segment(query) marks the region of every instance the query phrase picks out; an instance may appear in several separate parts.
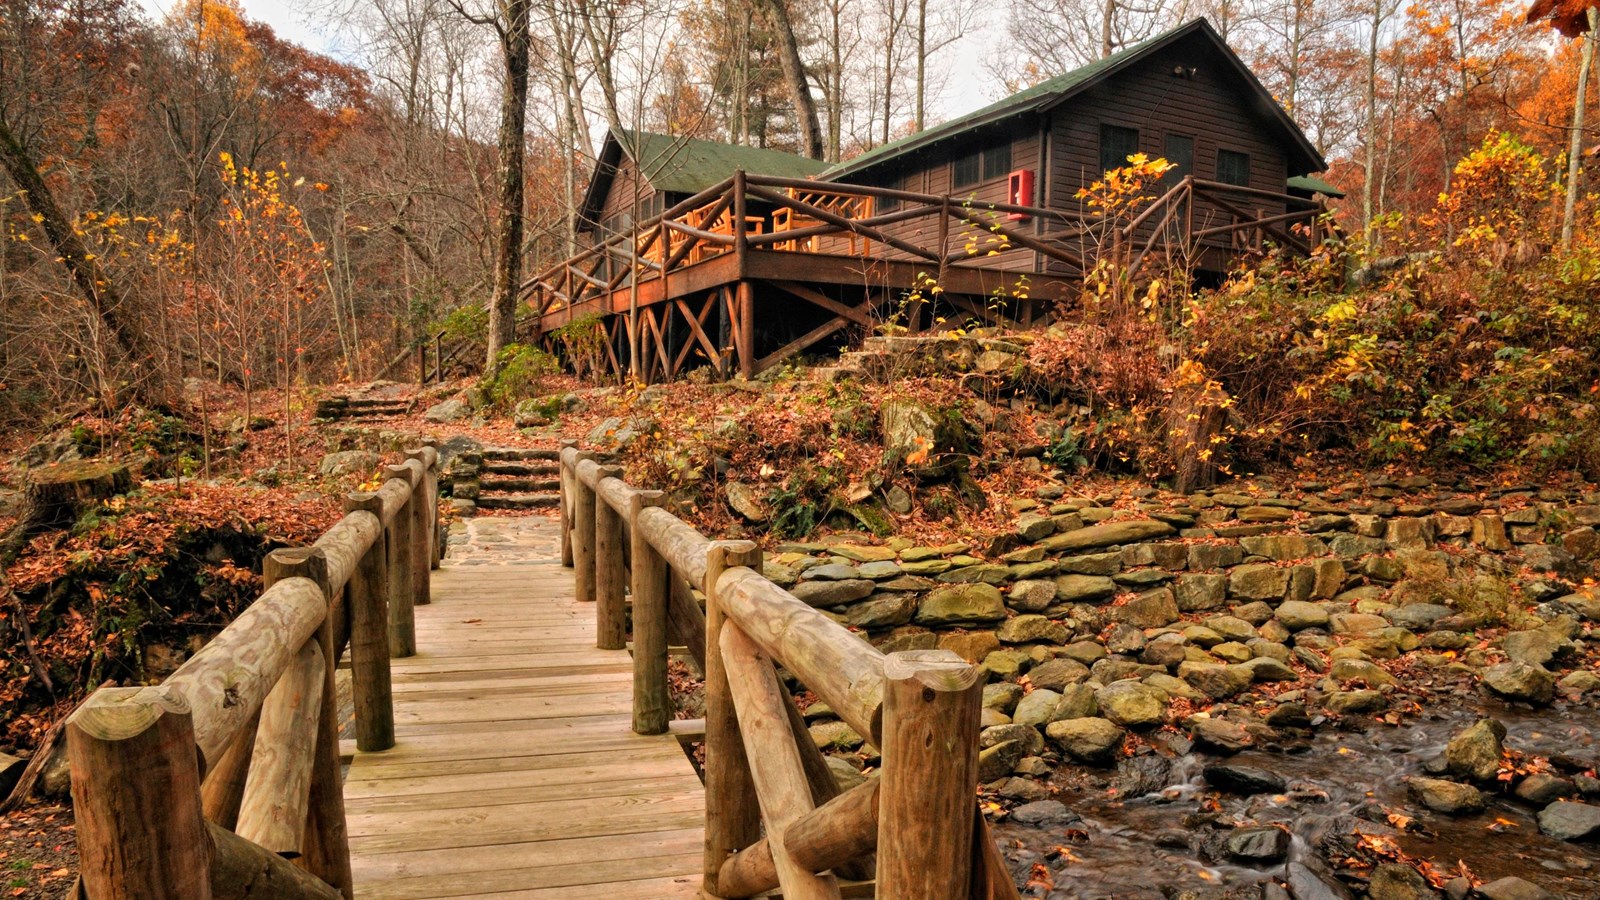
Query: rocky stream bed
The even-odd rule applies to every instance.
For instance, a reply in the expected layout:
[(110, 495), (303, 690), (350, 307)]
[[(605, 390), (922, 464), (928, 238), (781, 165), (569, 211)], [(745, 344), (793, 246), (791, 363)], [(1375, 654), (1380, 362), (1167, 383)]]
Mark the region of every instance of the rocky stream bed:
[[(1282, 730), (1274, 740), (1232, 754), (1196, 749), (1177, 731), (1153, 734), (1108, 769), (1062, 766), (1045, 780), (1003, 780), (993, 792), (992, 813), (1003, 817), (995, 831), (1025, 897), (1137, 900), (1164, 898), (1283, 898), (1314, 900), (1368, 896), (1382, 900), (1477, 896), (1500, 900), (1600, 897), (1600, 849), (1544, 833), (1563, 825), (1546, 809), (1600, 791), (1593, 769), (1600, 746), (1600, 710), (1574, 705), (1536, 713), (1497, 702), (1458, 699), (1395, 725), (1379, 724)], [(1482, 715), (1505, 725), (1504, 753), (1492, 753), (1494, 726), (1477, 725)], [(1479, 781), (1467, 770), (1475, 763), (1494, 773)], [(1454, 801), (1465, 807), (1454, 813), (1428, 808), (1430, 802), (1448, 809)]]

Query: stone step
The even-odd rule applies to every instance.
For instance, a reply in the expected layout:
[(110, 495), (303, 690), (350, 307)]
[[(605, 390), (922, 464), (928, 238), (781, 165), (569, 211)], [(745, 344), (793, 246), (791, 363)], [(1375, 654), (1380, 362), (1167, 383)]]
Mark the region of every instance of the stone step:
[(485, 475), (532, 476), (556, 476), (559, 472), (559, 463), (552, 461), (493, 460), (484, 462), (480, 471)]
[(559, 459), (559, 451), (555, 449), (531, 448), (485, 448), (482, 452), (484, 460), (505, 460), (509, 461), (548, 460), (553, 461)]
[(555, 494), (537, 493), (526, 493), (522, 494), (495, 494), (481, 495), (475, 502), (479, 509), (528, 509), (554, 507), (559, 504), (559, 496)]
[(506, 477), (492, 477), (480, 474), (480, 493), (485, 494), (493, 492), (507, 493), (528, 492), (558, 492), (560, 483), (558, 478)]

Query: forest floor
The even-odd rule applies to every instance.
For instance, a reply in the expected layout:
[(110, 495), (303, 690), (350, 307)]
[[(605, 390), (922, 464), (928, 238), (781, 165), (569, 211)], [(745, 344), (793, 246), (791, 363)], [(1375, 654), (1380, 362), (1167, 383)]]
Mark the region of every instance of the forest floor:
[[(793, 378), (760, 385), (682, 384), (669, 388), (588, 388), (568, 378), (551, 378), (540, 393), (563, 401), (555, 419), (519, 429), (510, 411), (433, 422), (425, 414), (465, 385), (376, 388), (416, 400), (406, 414), (360, 423), (313, 423), (316, 398), (372, 386), (342, 385), (288, 398), (207, 390), (208, 430), (127, 412), (116, 418), (82, 417), (0, 437), (0, 452), (15, 460), (47, 451), (139, 458), (148, 480), (143, 496), (109, 506), (71, 531), (37, 537), (7, 569), (13, 613), (40, 616), (51, 584), (69, 583), (103, 613), (100, 595), (122, 585), (106, 572), (172, 566), (215, 586), (178, 624), (194, 632), (214, 631), (260, 588), (250, 564), (269, 545), (308, 541), (338, 518), (342, 494), (376, 481), (379, 457), (348, 471), (323, 471), (324, 458), (386, 435), (416, 435), (493, 447), (551, 448), (567, 437), (617, 453), (633, 484), (668, 487), (680, 515), (708, 534), (757, 538), (797, 591), (811, 583), (806, 571), (859, 565), (831, 548), (886, 544), (908, 561), (919, 548), (964, 546), (953, 565), (981, 569), (1029, 546), (1015, 537), (1024, 518), (1074, 518), (1074, 529), (1174, 513), (1226, 529), (1241, 527), (1210, 499), (1236, 493), (1289, 511), (1291, 528), (1308, 531), (1321, 503), (1353, 504), (1373, 519), (1493, 501), (1508, 517), (1556, 498), (1596, 497), (1594, 485), (1512, 471), (1420, 474), (1409, 466), (1373, 467), (1338, 458), (1288, 461), (1197, 495), (1177, 495), (1139, 478), (1090, 472), (1069, 475), (1040, 455), (1038, 429), (1049, 414), (981, 397), (966, 407), (972, 493), (936, 473), (875, 482), (873, 473), (886, 471), (881, 408), (895, 402), (939, 408), (953, 392), (936, 380), (909, 380), (889, 392), (827, 386)], [(1553, 865), (1574, 890), (1600, 890), (1600, 857), (1589, 843), (1541, 842), (1533, 814), (1509, 794), (1514, 778), (1556, 776), (1555, 791), (1587, 792), (1594, 782), (1596, 692), (1567, 691), (1553, 712), (1478, 696), (1478, 670), (1502, 660), (1503, 622), (1417, 651), (1370, 646), (1373, 669), (1347, 663), (1339, 680), (1306, 665), (1342, 660), (1318, 627), (1292, 641), (1269, 609), (1251, 644), (1274, 637), (1293, 666), (1293, 681), (1260, 684), (1235, 697), (1167, 697), (1160, 727), (1116, 726), (1127, 738), (1117, 759), (1079, 766), (1065, 750), (1040, 749), (1049, 766), (1006, 773), (984, 795), (1019, 883), (1037, 897), (1145, 897), (1154, 839), (1162, 878), (1198, 897), (1262, 897), (1273, 877), (1246, 855), (1277, 843), (1262, 827), (1290, 833), (1303, 887), (1290, 896), (1319, 896), (1307, 876), (1339, 897), (1340, 882), (1365, 890), (1373, 876), (1404, 880), (1390, 865), (1425, 873), (1413, 897), (1444, 886), (1499, 854), (1518, 863), (1488, 866), (1535, 880)], [(1242, 624), (1219, 608), (1134, 636), (1119, 617), (1146, 586), (1214, 576), (1133, 556), (1117, 564), (1119, 595), (1096, 610), (1060, 605), (1025, 615), (1010, 599), (1009, 621), (1048, 618), (1076, 642), (1046, 653), (1095, 649), (1080, 669), (1106, 653), (1144, 673), (1162, 634), (1182, 627), (1210, 650), (1202, 629)], [(1445, 774), (1431, 759), (1480, 715), (1509, 725), (1500, 784), (1483, 786), (1491, 813), (1466, 820), (1418, 808), (1400, 775)], [(70, 812), (53, 801), (25, 807), (0, 820), (1, 896), (57, 896), (74, 867)], [(13, 722), (9, 748), (22, 751), (95, 683), (85, 650), (96, 630), (65, 627), (33, 637), (66, 688), (41, 691), (25, 654), (14, 649), (4, 685), (33, 705)], [(894, 482), (913, 486), (917, 502), (892, 514), (892, 536), (876, 536), (841, 503), (820, 502), (822, 490), (846, 497), (884, 497)], [(1289, 789), (1261, 795), (1216, 792), (1197, 773), (1242, 749), (1238, 768), (1266, 770)], [(1507, 576), (1536, 587), (1539, 600), (1591, 589), (1593, 575), (1543, 576), (1512, 558)], [(823, 718), (813, 733), (853, 767), (870, 771), (877, 760)], [(17, 512), (26, 466), (0, 468), (0, 533)], [(1586, 625), (1563, 657), (1566, 671), (1595, 672), (1597, 643)], [(1364, 692), (1384, 694), (1380, 709), (1346, 715), (1321, 713), (1315, 704), (1335, 695), (1365, 701)], [(774, 499), (813, 509), (807, 531), (784, 531)], [(1017, 698), (997, 690), (990, 728), (1026, 719)], [(1367, 615), (1386, 610), (1388, 581), (1345, 605)], [(1019, 670), (995, 681), (1019, 695), (1072, 692), (1038, 686)], [(993, 631), (959, 628), (953, 646), (987, 648)], [(1362, 843), (1327, 839), (1329, 824), (1361, 823)], [(1000, 664), (1034, 665), (1017, 646), (994, 644)], [(1190, 554), (1220, 541), (1186, 535), (1166, 542)], [(874, 642), (909, 639), (917, 628), (874, 629)], [(760, 510), (732, 502), (731, 487), (748, 484)], [(224, 545), (215, 535), (249, 532), (252, 549)], [(673, 683), (692, 704), (693, 674), (679, 669)], [(177, 519), (204, 527), (200, 538), (174, 526)], [(1380, 570), (1358, 559), (1352, 579)], [(1276, 877), (1293, 888), (1293, 866)], [(1237, 838), (1244, 857), (1223, 845)], [(850, 606), (829, 613), (849, 621)]]

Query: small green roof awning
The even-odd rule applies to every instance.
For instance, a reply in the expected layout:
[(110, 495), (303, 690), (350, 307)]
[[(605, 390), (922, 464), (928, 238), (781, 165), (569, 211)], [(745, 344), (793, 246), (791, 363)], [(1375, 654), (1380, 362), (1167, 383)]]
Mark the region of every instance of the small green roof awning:
[(1303, 175), (1288, 178), (1287, 185), (1288, 189), (1309, 193), (1320, 194), (1333, 198), (1341, 198), (1345, 197), (1345, 192), (1313, 175)]

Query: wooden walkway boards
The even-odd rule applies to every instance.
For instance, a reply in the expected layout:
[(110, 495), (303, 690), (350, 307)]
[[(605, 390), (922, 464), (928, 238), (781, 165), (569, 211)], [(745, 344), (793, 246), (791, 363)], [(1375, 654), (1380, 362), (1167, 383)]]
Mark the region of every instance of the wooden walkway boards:
[[(695, 897), (700, 881), (704, 799), (701, 783), (674, 737), (638, 737), (630, 731), (631, 659), (627, 652), (594, 650), (594, 606), (573, 600), (571, 575), (553, 558), (518, 559), (512, 545), (483, 545), (478, 558), (448, 559), (433, 581), (432, 604), (416, 607), (417, 655), (392, 663), (397, 744), (391, 751), (356, 754), (344, 784), (357, 898), (599, 898), (617, 900)], [(554, 521), (530, 519), (471, 520), (474, 531), (531, 530), (541, 539), (557, 535)], [(553, 541), (540, 540), (533, 552), (552, 558)]]

